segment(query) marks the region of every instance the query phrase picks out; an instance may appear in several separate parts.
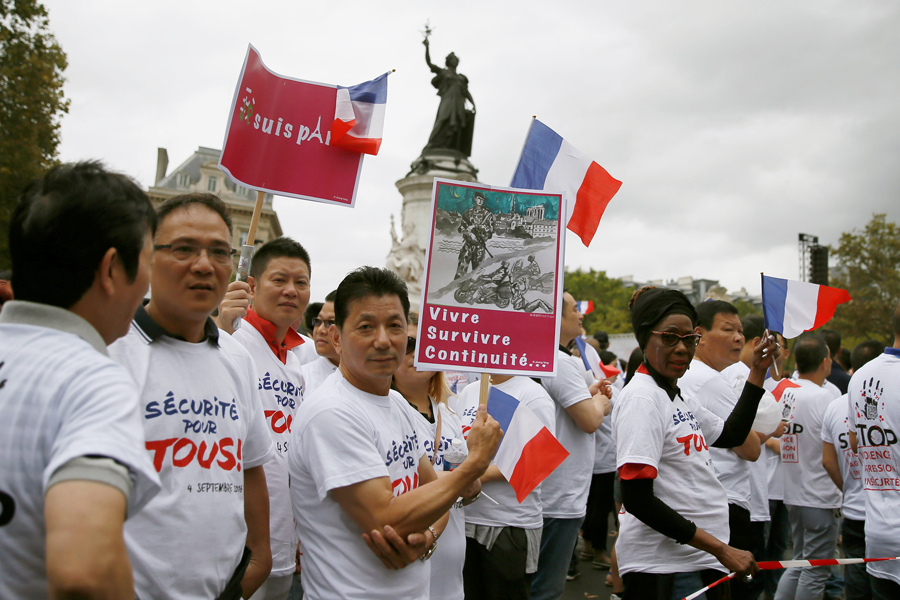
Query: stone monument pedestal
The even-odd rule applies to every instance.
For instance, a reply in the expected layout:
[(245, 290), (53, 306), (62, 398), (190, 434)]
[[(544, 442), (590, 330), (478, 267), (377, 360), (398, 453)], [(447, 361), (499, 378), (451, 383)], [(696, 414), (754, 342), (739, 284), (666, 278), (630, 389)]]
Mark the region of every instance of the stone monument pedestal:
[(467, 182), (477, 182), (478, 171), (462, 153), (451, 150), (426, 148), (412, 164), (410, 171), (405, 177), (397, 181), (396, 185), (403, 198), (401, 214), (402, 241), (398, 240), (392, 219), (392, 248), (387, 257), (386, 267), (398, 273), (406, 282), (409, 290), (411, 310), (418, 311), (425, 260), (425, 249), (429, 233), (431, 196), (435, 177)]

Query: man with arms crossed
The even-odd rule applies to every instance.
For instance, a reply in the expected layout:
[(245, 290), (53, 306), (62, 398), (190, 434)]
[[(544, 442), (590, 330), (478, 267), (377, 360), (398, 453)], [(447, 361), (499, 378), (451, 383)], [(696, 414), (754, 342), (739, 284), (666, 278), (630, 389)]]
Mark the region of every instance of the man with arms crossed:
[(542, 384), (555, 403), (556, 437), (570, 454), (541, 484), (541, 496), (543, 511), (543, 526), (538, 567), (531, 584), (531, 597), (535, 600), (559, 599), (565, 586), (566, 572), (576, 544), (579, 529), (586, 513), (586, 508), (596, 449), (593, 436), (611, 410), (609, 398), (599, 392), (599, 383), (589, 388), (584, 376), (585, 368), (581, 359), (571, 355), (566, 347), (581, 333), (582, 317), (571, 294), (566, 291), (563, 295), (559, 345), (557, 378), (543, 378)]
[(309, 300), (311, 271), (308, 252), (291, 238), (281, 237), (268, 242), (257, 250), (252, 260), (248, 282), (252, 308), (231, 312), (223, 311), (222, 316), (233, 321), (237, 315), (245, 320), (232, 336), (249, 351), (255, 362), (259, 393), (264, 416), (276, 448), (275, 458), (264, 465), (269, 498), (270, 543), (272, 550), (272, 570), (269, 577), (253, 596), (252, 600), (284, 600), (288, 596), (295, 567), (297, 544), (288, 484), (287, 452), (294, 414), (302, 401), (305, 387), (299, 359), (290, 350), (302, 343), (299, 335), (291, 326), (302, 314)]
[(225, 294), (232, 271), (231, 221), (223, 201), (210, 193), (194, 193), (172, 197), (159, 206), (151, 276), (152, 298), (147, 306), (138, 308), (128, 334), (109, 348), (112, 357), (126, 366), (139, 386), (141, 413), (148, 451), (164, 487), (140, 514), (126, 523), (125, 534), (134, 569), (137, 595), (141, 598), (203, 599), (248, 597), (267, 579), (271, 566), (268, 497), (263, 464), (275, 455), (273, 445), (263, 418), (255, 366), (247, 350), (216, 327), (210, 316)]
[(448, 509), (488, 467), (502, 436), (498, 423), (481, 410), (468, 436), (469, 457), (452, 472), (438, 479), (417, 437), (409, 403), (390, 388), (392, 375), (406, 354), (408, 302), (406, 286), (391, 270), (363, 267), (347, 275), (338, 288), (335, 300), (335, 323), (331, 330), (332, 340), (341, 357), (340, 370), (306, 399), (296, 414), (289, 452), (292, 503), (303, 547), (302, 574), (304, 595), (312, 600), (342, 598), (398, 600), (428, 598), (430, 566), (416, 559), (429, 557), (447, 521)]
[(17, 300), (5, 303), (0, 320), (0, 510), (0, 598), (134, 598), (131, 567), (123, 537), (123, 522), (142, 508), (159, 490), (159, 480), (145, 451), (136, 386), (126, 371), (108, 358), (106, 346), (127, 332), (131, 317), (149, 287), (149, 267), (156, 216), (144, 193), (128, 178), (105, 171), (99, 162), (57, 166), (26, 189), (12, 215), (9, 238)]
[[(855, 372), (848, 387), (850, 401), (849, 422), (852, 431), (851, 444), (861, 458), (866, 505), (865, 543), (867, 557), (874, 558), (899, 556), (900, 552), (900, 481), (897, 474), (900, 469), (900, 461), (897, 457), (900, 426), (900, 303), (894, 310), (891, 322), (894, 339), (892, 347), (885, 348), (884, 353)], [(900, 565), (896, 560), (871, 563), (867, 565), (871, 580), (873, 599), (886, 600), (900, 597)]]

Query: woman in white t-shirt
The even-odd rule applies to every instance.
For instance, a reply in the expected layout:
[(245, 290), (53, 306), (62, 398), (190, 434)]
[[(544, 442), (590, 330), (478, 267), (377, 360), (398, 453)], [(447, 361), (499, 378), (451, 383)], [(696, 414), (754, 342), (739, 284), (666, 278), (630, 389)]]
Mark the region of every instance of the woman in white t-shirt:
[[(458, 416), (448, 408), (447, 401), (451, 393), (442, 372), (418, 371), (413, 364), (416, 336), (417, 314), (411, 313), (409, 318), (408, 341), (406, 357), (394, 375), (394, 387), (409, 403), (423, 448), (439, 476), (445, 471), (444, 455), (449, 452), (454, 439), (463, 440), (462, 424)], [(451, 508), (449, 521), (430, 560), (431, 571), (430, 597), (434, 600), (462, 600), (464, 596), (462, 571), (465, 559), (465, 520), (463, 506), (466, 500), (475, 498), (480, 491), (480, 485), (476, 479), (476, 484), (463, 494), (463, 500)], [(463, 442), (462, 451), (467, 452)]]
[[(724, 570), (737, 572), (742, 576), (759, 571), (751, 553), (726, 545), (729, 536), (727, 495), (715, 475), (708, 445), (725, 448), (740, 445), (748, 436), (762, 393), (762, 382), (777, 345), (769, 336), (755, 348), (750, 377), (732, 414), (724, 421), (678, 389), (677, 382), (690, 365), (699, 336), (694, 330), (698, 314), (681, 291), (646, 286), (634, 294), (629, 307), (636, 338), (646, 358), (619, 396), (612, 415), (623, 502), (616, 550), (619, 570), (625, 584), (625, 600), (649, 598), (680, 599), (721, 577)], [(719, 598), (725, 585), (707, 591), (707, 598)]]

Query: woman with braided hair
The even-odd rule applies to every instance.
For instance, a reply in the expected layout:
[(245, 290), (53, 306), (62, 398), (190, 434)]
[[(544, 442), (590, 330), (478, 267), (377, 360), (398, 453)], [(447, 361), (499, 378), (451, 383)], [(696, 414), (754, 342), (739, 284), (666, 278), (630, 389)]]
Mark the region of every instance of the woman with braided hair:
[[(635, 293), (629, 305), (635, 334), (645, 360), (621, 393), (612, 415), (623, 503), (617, 549), (619, 571), (625, 584), (625, 600), (678, 600), (721, 577), (726, 569), (750, 577), (759, 570), (751, 553), (726, 545), (729, 538), (727, 496), (713, 469), (708, 445), (726, 448), (739, 446), (749, 433), (762, 393), (765, 374), (778, 350), (774, 339), (767, 335), (754, 350), (751, 374), (733, 413), (724, 421), (678, 389), (677, 380), (688, 370), (700, 335), (695, 332), (697, 312), (682, 292), (666, 288), (644, 287)], [(728, 598), (728, 586), (719, 586), (707, 592), (708, 598)]]

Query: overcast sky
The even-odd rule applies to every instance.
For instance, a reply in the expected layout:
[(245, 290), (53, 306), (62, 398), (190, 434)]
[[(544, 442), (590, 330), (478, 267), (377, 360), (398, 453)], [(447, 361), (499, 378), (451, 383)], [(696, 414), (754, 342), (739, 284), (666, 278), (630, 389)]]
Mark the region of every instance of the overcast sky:
[(804, 231), (835, 245), (841, 232), (862, 228), (879, 211), (900, 222), (900, 34), (900, 3), (881, 1), (604, 2), (599, 0), (540, 2), (353, 0), (317, 3), (293, 0), (124, 2), (120, 0), (46, 0), (52, 29), (68, 57), (65, 92), (72, 106), (62, 121), (61, 160), (99, 158), (148, 187), (154, 183), (157, 147), (167, 147), (172, 170), (201, 145), (221, 149), (231, 101), (248, 42), (255, 45), (270, 70), (296, 78), (350, 86), (391, 70), (383, 146), (378, 157), (366, 157), (355, 210), (279, 197), (274, 202), (285, 233), (304, 243), (313, 258), (313, 300), (320, 299), (361, 263), (382, 266), (390, 247), (389, 216), (400, 213), (402, 199), (393, 182), (403, 178), (427, 141), (438, 104), (421, 43), (424, 22), (431, 19), (433, 63), (453, 50), (460, 58), (459, 71), (468, 77), (478, 111), (471, 159), (483, 183), (508, 186), (533, 114), (625, 183), (607, 210), (590, 250), (568, 233), (566, 265), (644, 280), (685, 276), (720, 280), (725, 287), (759, 293), (759, 273), (798, 278), (797, 234)]

